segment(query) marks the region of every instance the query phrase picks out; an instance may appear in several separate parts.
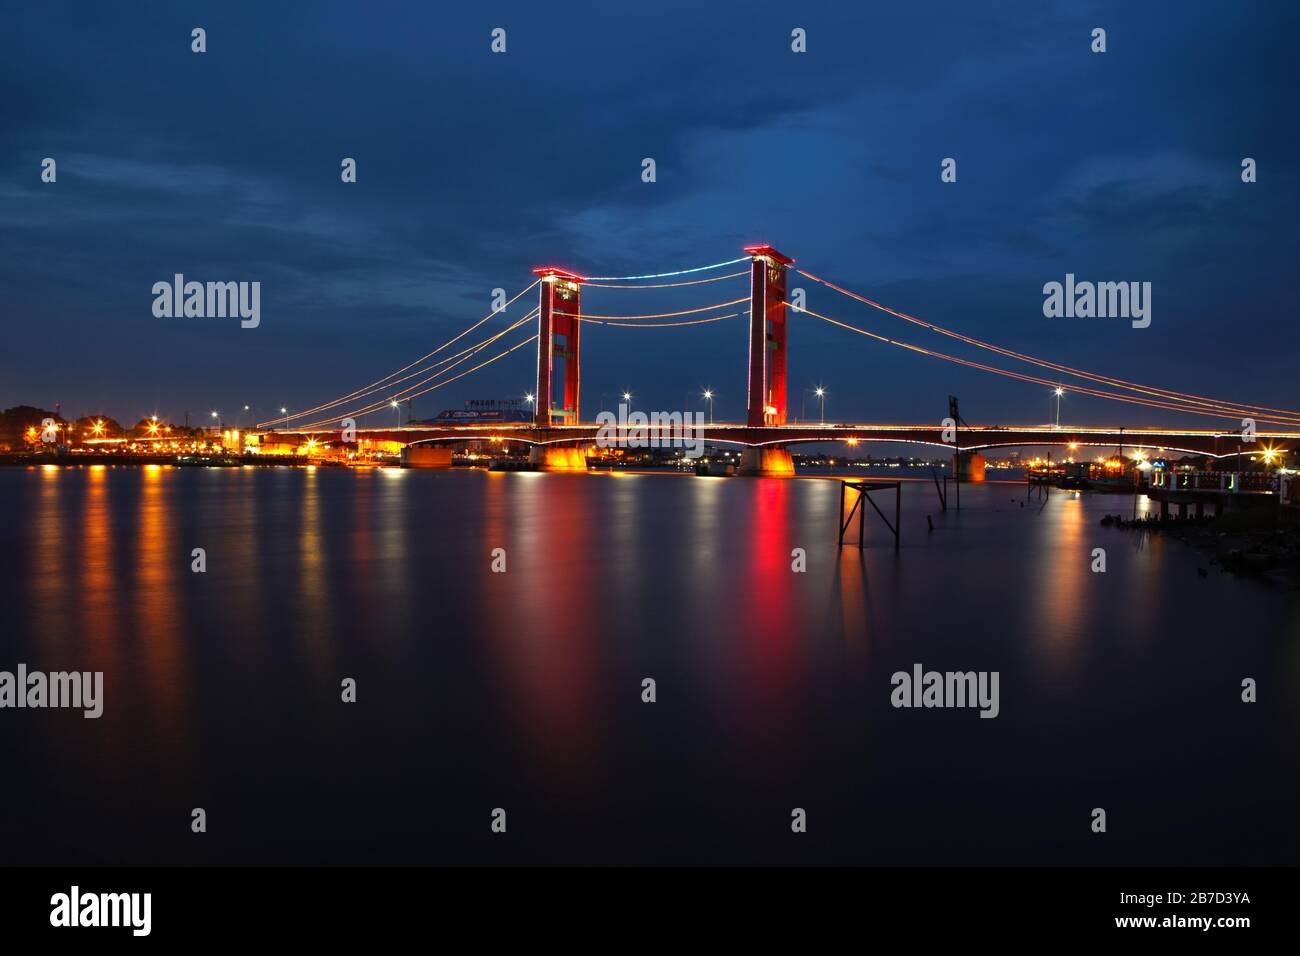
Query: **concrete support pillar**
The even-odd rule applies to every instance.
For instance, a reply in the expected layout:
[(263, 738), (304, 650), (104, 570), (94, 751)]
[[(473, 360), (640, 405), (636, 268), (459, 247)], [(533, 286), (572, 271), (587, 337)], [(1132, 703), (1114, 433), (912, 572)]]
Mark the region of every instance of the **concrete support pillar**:
[(740, 474), (747, 476), (776, 477), (792, 477), (795, 473), (792, 457), (787, 448), (765, 446), (763, 447), (751, 447), (743, 449), (741, 459)]
[(1163, 498), (1160, 502), (1160, 520), (1163, 521), (1168, 520), (1169, 516), (1169, 501)]
[(954, 454), (954, 474), (959, 476), (960, 481), (970, 483), (980, 483), (985, 481), (986, 460), (981, 454), (974, 452), (960, 452)]
[(539, 471), (554, 472), (586, 473), (587, 469), (587, 456), (594, 451), (594, 446), (558, 446), (534, 445), (530, 451), (530, 461)]
[(1179, 520), (1185, 520), (1187, 517), (1188, 502), (1178, 502), (1178, 514)]
[(401, 459), (402, 467), (417, 469), (447, 469), (452, 467), (452, 448), (444, 446), (424, 445), (408, 446), (402, 450)]

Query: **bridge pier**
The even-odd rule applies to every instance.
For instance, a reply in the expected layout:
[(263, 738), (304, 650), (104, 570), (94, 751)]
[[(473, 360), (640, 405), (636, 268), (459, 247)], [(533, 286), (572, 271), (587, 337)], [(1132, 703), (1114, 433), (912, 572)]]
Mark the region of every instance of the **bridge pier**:
[(795, 471), (791, 454), (787, 448), (781, 447), (763, 446), (761, 447), (747, 447), (742, 450), (739, 474), (743, 476), (774, 477), (792, 477)]
[(444, 446), (411, 445), (402, 449), (401, 458), (402, 467), (417, 469), (448, 469), (452, 467), (452, 448)]
[(587, 455), (594, 450), (594, 446), (566, 446), (560, 447), (541, 445), (535, 445), (530, 450), (530, 462), (541, 472), (558, 472), (583, 473), (587, 471)]
[(981, 454), (974, 452), (956, 452), (953, 457), (954, 474), (958, 476), (958, 480), (969, 483), (981, 483), (985, 481), (986, 460)]
[(1158, 503), (1160, 520), (1168, 522), (1175, 507), (1180, 520), (1186, 520), (1190, 512), (1198, 519), (1205, 517), (1207, 510), (1216, 518), (1221, 517), (1224, 511), (1243, 503), (1232, 494), (1216, 491), (1199, 491), (1195, 489), (1173, 490), (1155, 488), (1148, 491), (1150, 501)]

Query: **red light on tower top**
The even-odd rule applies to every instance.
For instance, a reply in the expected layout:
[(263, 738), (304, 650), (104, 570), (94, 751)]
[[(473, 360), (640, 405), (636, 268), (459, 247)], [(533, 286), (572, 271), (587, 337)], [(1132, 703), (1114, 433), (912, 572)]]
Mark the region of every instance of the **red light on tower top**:
[(585, 277), (564, 269), (546, 266), (534, 268), (533, 273), (539, 276), (544, 280), (549, 279), (557, 279), (561, 280), (581, 283), (586, 281)]
[(778, 251), (772, 246), (765, 244), (758, 244), (743, 247), (743, 251), (747, 254), (754, 257), (764, 257), (769, 258), (783, 265), (789, 265), (795, 263), (794, 259), (786, 256)]

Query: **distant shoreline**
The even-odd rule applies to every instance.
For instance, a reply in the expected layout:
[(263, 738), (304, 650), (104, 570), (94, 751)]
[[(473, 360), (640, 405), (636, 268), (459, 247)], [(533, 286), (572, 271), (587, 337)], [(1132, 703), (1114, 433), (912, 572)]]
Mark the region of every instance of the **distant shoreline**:
[[(62, 469), (77, 470), (93, 467), (129, 468), (158, 467), (191, 468), (195, 467), (324, 468), (351, 470), (366, 470), (401, 467), (396, 462), (352, 464), (325, 459), (315, 460), (288, 457), (262, 458), (254, 456), (213, 456), (83, 455), (55, 456), (54, 455), (0, 454), (0, 467), (33, 469), (50, 466)], [(872, 463), (863, 466), (814, 464), (798, 465), (794, 477), (820, 478), (841, 477), (881, 477), (887, 474), (890, 480), (931, 482), (934, 476), (925, 466), (903, 466)], [(692, 471), (666, 466), (659, 467), (640, 465), (631, 467), (594, 466), (588, 469), (589, 474), (674, 475), (697, 477)], [(1023, 469), (990, 469), (999, 473), (996, 478), (991, 476), (984, 483), (1017, 483), (1023, 481)], [(489, 470), (483, 463), (455, 463), (450, 470)], [(951, 480), (951, 476), (941, 470), (939, 477)]]

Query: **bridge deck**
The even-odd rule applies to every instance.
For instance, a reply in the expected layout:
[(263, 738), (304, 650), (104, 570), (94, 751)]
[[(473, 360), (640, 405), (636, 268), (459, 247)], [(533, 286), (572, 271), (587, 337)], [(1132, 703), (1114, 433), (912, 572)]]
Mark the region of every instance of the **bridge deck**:
[[(943, 425), (846, 424), (842, 423), (759, 426), (719, 423), (698, 426), (691, 436), (708, 442), (752, 447), (793, 445), (818, 442), (899, 442), (973, 451), (991, 448), (1039, 445), (1141, 449), (1210, 455), (1221, 459), (1266, 448), (1290, 449), (1300, 446), (1300, 432), (1258, 432), (1254, 442), (1244, 442), (1237, 432), (1151, 428), (1020, 426), (961, 426), (954, 442), (945, 440)], [(596, 443), (603, 431), (597, 424), (539, 426), (529, 423), (507, 423), (487, 425), (440, 425), (418, 424), (356, 429), (356, 437), (407, 444), (484, 440), (521, 442), (531, 445), (564, 445)], [(648, 443), (664, 447), (681, 434), (680, 426), (658, 424), (641, 428), (613, 427), (603, 432), (604, 437), (619, 444), (635, 432)], [(340, 429), (289, 429), (273, 434), (329, 441), (342, 441)]]

